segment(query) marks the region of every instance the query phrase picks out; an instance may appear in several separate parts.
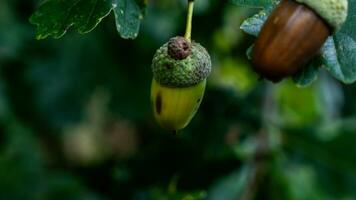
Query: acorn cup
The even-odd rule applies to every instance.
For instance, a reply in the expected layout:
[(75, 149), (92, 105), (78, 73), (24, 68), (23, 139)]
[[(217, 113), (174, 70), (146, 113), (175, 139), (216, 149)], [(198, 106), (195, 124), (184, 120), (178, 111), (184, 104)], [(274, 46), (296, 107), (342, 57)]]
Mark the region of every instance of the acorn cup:
[(211, 59), (204, 47), (197, 43), (189, 41), (183, 37), (178, 37), (170, 38), (169, 42), (160, 47), (155, 54), (152, 63), (153, 79), (151, 89), (151, 100), (155, 118), (156, 120), (162, 128), (175, 132), (184, 128), (187, 126), (196, 113), (203, 98), (206, 84), (206, 79), (209, 75), (211, 71)]
[(328, 37), (330, 35), (339, 30), (345, 21), (347, 16), (348, 3), (347, 0), (282, 0), (277, 7), (271, 14), (263, 26), (261, 31), (255, 43), (252, 54), (252, 64), (255, 71), (263, 78), (269, 79), (274, 82), (278, 82), (284, 78), (295, 74), (311, 61), (311, 60), (318, 52)]

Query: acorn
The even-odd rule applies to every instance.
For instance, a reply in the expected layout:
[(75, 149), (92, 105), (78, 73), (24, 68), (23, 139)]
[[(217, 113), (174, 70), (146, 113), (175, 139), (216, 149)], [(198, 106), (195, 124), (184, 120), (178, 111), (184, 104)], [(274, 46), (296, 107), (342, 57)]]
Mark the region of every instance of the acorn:
[(211, 60), (209, 55), (205, 48), (198, 43), (192, 42), (183, 37), (178, 36), (170, 39), (170, 40), (156, 51), (152, 63), (153, 79), (151, 89), (151, 100), (155, 118), (159, 125), (165, 129), (175, 132), (184, 128), (187, 126), (197, 111), (203, 98), (206, 85), (206, 79), (209, 75), (211, 71)]
[(295, 74), (304, 66), (308, 64), (311, 60), (318, 52), (328, 37), (340, 29), (347, 17), (348, 4), (347, 0), (282, 0), (276, 8), (271, 14), (263, 26), (254, 46), (252, 54), (252, 64), (254, 69), (261, 77), (277, 82), (284, 78)]

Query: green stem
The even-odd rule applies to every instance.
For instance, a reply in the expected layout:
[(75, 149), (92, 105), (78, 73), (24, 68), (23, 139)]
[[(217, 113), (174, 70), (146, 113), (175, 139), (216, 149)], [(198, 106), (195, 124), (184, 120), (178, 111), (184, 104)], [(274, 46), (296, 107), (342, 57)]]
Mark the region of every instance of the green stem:
[(193, 12), (194, 4), (194, 0), (188, 0), (188, 13), (187, 17), (186, 32), (184, 37), (189, 41), (191, 41), (191, 37), (192, 25)]

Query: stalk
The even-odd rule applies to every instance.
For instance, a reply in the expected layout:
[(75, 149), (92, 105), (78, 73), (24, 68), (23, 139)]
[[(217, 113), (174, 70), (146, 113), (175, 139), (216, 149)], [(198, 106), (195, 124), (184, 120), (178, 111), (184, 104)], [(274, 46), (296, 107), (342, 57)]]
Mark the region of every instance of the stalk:
[(193, 13), (194, 7), (194, 0), (188, 0), (188, 11), (187, 18), (186, 29), (185, 36), (184, 36), (186, 40), (191, 41), (192, 24)]

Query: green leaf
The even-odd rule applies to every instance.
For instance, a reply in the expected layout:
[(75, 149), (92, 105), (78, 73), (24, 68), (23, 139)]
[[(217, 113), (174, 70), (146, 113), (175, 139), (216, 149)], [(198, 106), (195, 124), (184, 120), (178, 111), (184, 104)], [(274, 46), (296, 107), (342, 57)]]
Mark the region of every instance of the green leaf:
[(242, 6), (257, 7), (257, 8), (259, 7), (263, 7), (265, 8), (276, 2), (278, 0), (230, 0), (231, 3)]
[(293, 76), (293, 80), (295, 84), (299, 87), (306, 87), (311, 85), (318, 77), (318, 71), (321, 65), (321, 61), (318, 56), (315, 60), (314, 58), (309, 65), (305, 67), (299, 72), (295, 75)]
[(56, 39), (60, 38), (65, 34), (68, 29), (72, 27), (77, 30), (80, 34), (84, 34), (93, 30), (101, 21), (104, 18), (113, 10), (115, 15), (117, 29), (121, 37), (126, 39), (130, 38), (133, 39), (137, 37), (144, 11), (144, 7), (146, 6), (145, 1), (141, 0), (137, 1), (133, 0), (60, 0), (49, 0), (44, 2), (34, 14), (30, 18), (31, 23), (37, 26), (36, 39), (44, 39), (48, 37), (52, 37)]
[(101, 21), (105, 17), (109, 14), (112, 8), (110, 0), (49, 0), (44, 2), (34, 14), (30, 18), (31, 23), (37, 26), (36, 39), (44, 39), (50, 36), (57, 39), (63, 36), (70, 27), (72, 27), (82, 34), (87, 33), (94, 29)]
[(116, 27), (122, 38), (128, 39), (132, 39), (136, 38), (139, 32), (139, 30), (142, 17), (143, 19), (143, 14), (141, 9), (135, 0), (113, 0), (114, 11), (116, 20)]
[(238, 199), (235, 197), (241, 197), (241, 196), (246, 189), (247, 186), (249, 182), (253, 177), (257, 167), (250, 163), (246, 163), (239, 169), (226, 176), (220, 180), (218, 180), (210, 189), (208, 193), (209, 199), (210, 200), (218, 200), (222, 199), (227, 200), (231, 200)]
[(355, 12), (356, 14), (356, 0), (348, 0), (349, 4), (348, 17), (345, 23), (340, 31), (340, 33), (341, 33), (345, 34), (349, 36), (355, 41), (356, 39), (356, 31), (355, 27), (356, 25), (356, 17)]
[(264, 10), (263, 10), (256, 14), (252, 17), (245, 20), (240, 27), (243, 31), (249, 34), (257, 37), (262, 28), (263, 25), (267, 19), (269, 14)]
[(347, 84), (352, 83), (356, 81), (356, 42), (352, 38), (347, 35), (342, 33), (339, 33), (334, 36), (329, 38), (322, 49), (322, 53), (324, 64), (326, 68), (334, 77), (343, 82)]
[(254, 45), (252, 45), (247, 49), (246, 54), (248, 59), (251, 60), (252, 60), (252, 56)]

